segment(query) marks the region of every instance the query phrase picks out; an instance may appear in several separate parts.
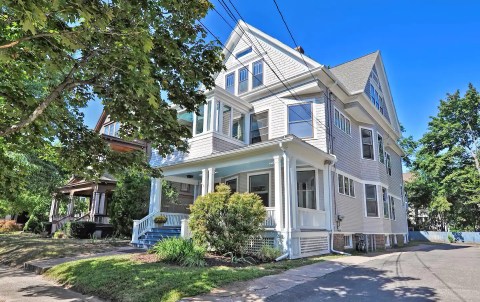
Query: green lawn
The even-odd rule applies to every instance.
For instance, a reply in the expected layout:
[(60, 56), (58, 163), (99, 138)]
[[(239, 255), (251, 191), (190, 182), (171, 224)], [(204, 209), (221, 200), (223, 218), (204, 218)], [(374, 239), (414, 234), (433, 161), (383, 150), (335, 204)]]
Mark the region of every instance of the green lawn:
[(83, 293), (93, 295), (115, 301), (175, 301), (183, 297), (192, 296), (208, 292), (214, 288), (233, 282), (242, 281), (278, 273), (291, 268), (323, 261), (339, 256), (326, 256), (295, 260), (290, 260), (254, 266), (239, 268), (220, 267), (188, 268), (168, 265), (161, 263), (144, 263), (132, 260), (132, 256), (122, 256), (124, 255), (83, 260), (58, 265), (47, 271), (46, 275), (56, 281)]
[(89, 239), (82, 240), (76, 239), (61, 239), (43, 238), (38, 235), (26, 233), (18, 233), (0, 234), (0, 264), (15, 266), (23, 266), (24, 262), (35, 260), (57, 258), (110, 251), (120, 246), (127, 246), (128, 240), (118, 241), (120, 240), (97, 240), (93, 241)]

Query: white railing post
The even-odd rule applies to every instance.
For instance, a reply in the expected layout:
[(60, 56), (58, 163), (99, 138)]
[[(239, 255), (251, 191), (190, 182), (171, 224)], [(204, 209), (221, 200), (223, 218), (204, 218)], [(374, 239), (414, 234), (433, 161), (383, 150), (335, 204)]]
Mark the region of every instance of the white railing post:
[(140, 220), (134, 220), (133, 223), (132, 238), (131, 242), (132, 244), (136, 244), (138, 243), (139, 235), (139, 224)]
[(188, 219), (182, 219), (181, 222), (181, 237), (187, 239), (191, 238), (191, 235), (188, 224)]
[(275, 191), (275, 222), (277, 231), (281, 231), (283, 228), (283, 216), (282, 185), (281, 158), (277, 155), (273, 157), (274, 161), (274, 169)]

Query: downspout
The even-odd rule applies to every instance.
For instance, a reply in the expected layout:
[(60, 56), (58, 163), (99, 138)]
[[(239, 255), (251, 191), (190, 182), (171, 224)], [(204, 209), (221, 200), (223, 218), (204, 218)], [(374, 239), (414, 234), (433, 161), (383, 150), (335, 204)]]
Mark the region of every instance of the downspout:
[[(335, 189), (335, 175), (330, 176), (332, 177), (328, 177), (330, 192), (330, 199), (332, 202), (332, 207), (330, 210), (331, 233), (330, 244), (330, 252), (338, 254), (350, 256), (351, 254), (344, 252), (335, 250), (333, 246), (335, 227), (334, 216), (336, 220), (337, 215), (337, 211)], [(327, 110), (328, 114), (325, 116), (327, 117), (328, 133), (329, 133), (328, 138), (329, 143), (327, 145), (327, 149), (329, 154), (334, 154), (334, 145), (332, 125), (332, 102), (330, 89), (328, 87), (326, 88)], [(332, 165), (331, 162), (328, 166), (326, 173), (331, 174), (330, 168)], [(336, 163), (333, 163), (333, 168), (334, 168), (336, 172)], [(337, 80), (336, 82), (332, 85), (337, 85)]]

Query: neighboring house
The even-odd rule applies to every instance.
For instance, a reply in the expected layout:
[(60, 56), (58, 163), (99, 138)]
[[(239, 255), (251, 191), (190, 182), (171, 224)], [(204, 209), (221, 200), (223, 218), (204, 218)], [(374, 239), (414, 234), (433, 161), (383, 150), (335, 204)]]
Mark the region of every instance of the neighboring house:
[[(69, 202), (66, 215), (59, 215), (59, 208), (61, 200), (58, 195), (53, 197), (51, 206), (49, 219), (52, 223), (52, 232), (58, 229), (68, 221), (77, 220), (91, 221), (96, 222), (99, 230), (105, 230), (109, 229), (108, 204), (111, 198), (116, 185), (116, 179), (111, 175), (106, 173), (94, 182), (73, 176), (65, 186), (58, 188), (59, 193), (68, 196)], [(121, 126), (118, 122), (111, 121), (105, 111), (103, 111), (95, 127), (95, 131), (101, 134), (102, 138), (107, 141), (111, 149), (120, 152), (129, 152), (137, 150), (144, 150), (148, 153), (148, 144), (142, 141), (125, 141), (118, 136), (118, 132)]]
[[(193, 136), (189, 141), (189, 153), (177, 152), (162, 159), (153, 149), (150, 164), (163, 171), (165, 179), (182, 185), (183, 189), (192, 193), (186, 203), (193, 203), (197, 196), (213, 192), (216, 184), (226, 183), (236, 192), (254, 192), (262, 197), (268, 216), (265, 222), (266, 232), (259, 238), (252, 238), (250, 250), (258, 249), (262, 245), (279, 245), (291, 258), (295, 258), (355, 248), (356, 236), (362, 234), (370, 250), (404, 243), (407, 239), (407, 211), (403, 196), (402, 168), (401, 157), (403, 153), (397, 142), (400, 135), (400, 127), (381, 56), (378, 51), (330, 69), (304, 55), (301, 48), (293, 49), (249, 25), (240, 22), (230, 36), (224, 50), (226, 70), (216, 75), (216, 88), (206, 92), (207, 103), (199, 108), (198, 115), (178, 109), (178, 121), (190, 127)], [(152, 179), (150, 214), (141, 220), (134, 222), (132, 243), (145, 246), (153, 243), (144, 235), (152, 230), (153, 218), (161, 212), (169, 217), (167, 225), (182, 226), (182, 235), (188, 236), (187, 212), (174, 212), (162, 202), (161, 179)]]
[[(426, 207), (419, 207), (415, 205), (410, 204), (408, 211), (408, 219), (410, 227), (410, 230), (422, 230), (429, 229), (431, 228), (426, 226), (429, 222), (429, 209)], [(403, 173), (403, 183), (407, 183), (411, 181), (416, 177), (414, 173), (410, 172)]]

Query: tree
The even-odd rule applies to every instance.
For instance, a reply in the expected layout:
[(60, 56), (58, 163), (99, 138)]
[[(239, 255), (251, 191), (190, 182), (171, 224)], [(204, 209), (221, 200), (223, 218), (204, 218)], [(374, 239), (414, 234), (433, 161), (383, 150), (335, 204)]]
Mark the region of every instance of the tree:
[(97, 99), (103, 103), (105, 111), (113, 120), (121, 122), (120, 136), (127, 140), (142, 139), (151, 142), (161, 155), (166, 155), (175, 149), (185, 150), (187, 146), (185, 139), (191, 136), (187, 128), (177, 122), (176, 113), (171, 104), (193, 111), (206, 100), (202, 90), (214, 87), (214, 74), (223, 68), (221, 50), (215, 43), (205, 41), (206, 31), (196, 22), (205, 16), (212, 5), (206, 0), (183, 1), (179, 0), (141, 1), (117, 0), (110, 1), (56, 0), (27, 0), (21, 1), (5, 0), (0, 5), (0, 152), (0, 163), (9, 163), (6, 153), (27, 150), (43, 150), (51, 147), (53, 141), (60, 142), (59, 147), (52, 149), (60, 155), (62, 165), (77, 174), (91, 178), (98, 177), (105, 171), (123, 170), (128, 165), (142, 166), (146, 159), (135, 154), (121, 154), (110, 150), (99, 135), (86, 127), (80, 109), (86, 106), (88, 100)]
[(229, 185), (221, 184), (216, 187), (216, 191), (200, 197), (191, 206), (191, 212), (189, 223), (193, 238), (198, 244), (214, 248), (217, 252), (224, 253), (231, 253), (235, 255), (242, 255), (250, 237), (259, 235), (264, 229), (263, 224), (266, 217), (266, 212), (260, 197), (253, 193), (235, 193), (231, 196), (231, 191)]
[(427, 131), (421, 139), (419, 148), (415, 155), (415, 159), (412, 165), (413, 170), (422, 177), (408, 185), (409, 198), (411, 202), (412, 187), (417, 186), (420, 190), (413, 189), (414, 196), (428, 196), (431, 221), (429, 225), (436, 225), (445, 230), (448, 224), (449, 228), (468, 229), (477, 229), (480, 225), (480, 177), (479, 155), (480, 145), (480, 96), (476, 89), (470, 84), (468, 89), (463, 98), (458, 91), (453, 94), (447, 94), (447, 99), (440, 101), (437, 116), (432, 117)]

